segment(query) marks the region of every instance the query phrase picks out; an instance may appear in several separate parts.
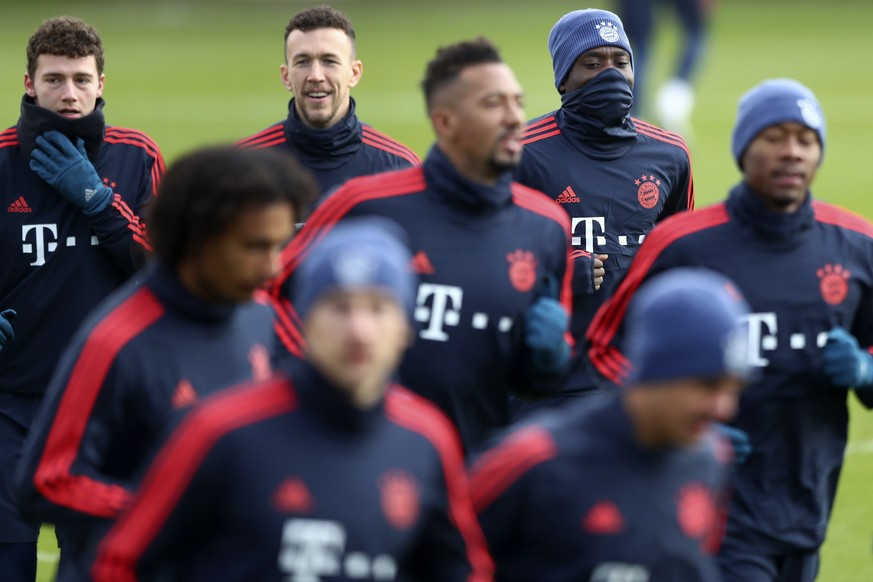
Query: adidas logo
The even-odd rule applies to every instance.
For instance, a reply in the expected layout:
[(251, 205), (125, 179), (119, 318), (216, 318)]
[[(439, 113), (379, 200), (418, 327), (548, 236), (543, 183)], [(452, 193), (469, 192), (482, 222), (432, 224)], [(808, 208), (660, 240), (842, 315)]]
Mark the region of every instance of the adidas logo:
[(7, 207), (7, 212), (26, 213), (32, 213), (32, 208), (28, 205), (23, 196), (21, 196), (11, 204)]
[(411, 263), (411, 269), (418, 274), (433, 274), (435, 270), (426, 254), (422, 251), (418, 251), (413, 257)]
[(580, 199), (570, 185), (554, 200), (560, 204), (579, 203)]

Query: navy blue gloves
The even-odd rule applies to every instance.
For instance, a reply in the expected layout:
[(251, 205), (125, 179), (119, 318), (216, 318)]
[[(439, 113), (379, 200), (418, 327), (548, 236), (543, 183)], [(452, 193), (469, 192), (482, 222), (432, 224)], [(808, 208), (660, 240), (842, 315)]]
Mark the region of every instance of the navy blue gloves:
[(865, 388), (873, 386), (873, 356), (865, 350), (861, 349), (855, 337), (841, 327), (835, 327), (828, 333), (827, 340), (823, 349), (823, 368), (824, 372), (834, 385), (844, 387)]
[(10, 321), (16, 316), (16, 312), (12, 309), (8, 309), (0, 312), (0, 352), (7, 342), (14, 339), (14, 332)]
[(747, 433), (741, 429), (728, 425), (720, 423), (714, 423), (715, 427), (724, 438), (728, 439), (733, 449), (733, 459), (735, 464), (744, 464), (753, 449)]
[(532, 352), (533, 364), (538, 371), (546, 373), (555, 373), (562, 369), (568, 361), (570, 356), (570, 348), (564, 338), (568, 325), (569, 318), (566, 312), (556, 298), (559, 290), (554, 277), (548, 276), (546, 282), (545, 294), (537, 299), (535, 303), (528, 309), (525, 318), (525, 343)]
[(111, 189), (103, 184), (92, 164), (87, 157), (83, 140), (79, 137), (75, 147), (65, 135), (56, 131), (49, 131), (36, 139), (36, 146), (31, 155), (30, 168), (45, 181), (56, 189), (69, 202), (83, 209), (85, 214), (90, 215), (98, 213), (109, 204), (113, 193)]

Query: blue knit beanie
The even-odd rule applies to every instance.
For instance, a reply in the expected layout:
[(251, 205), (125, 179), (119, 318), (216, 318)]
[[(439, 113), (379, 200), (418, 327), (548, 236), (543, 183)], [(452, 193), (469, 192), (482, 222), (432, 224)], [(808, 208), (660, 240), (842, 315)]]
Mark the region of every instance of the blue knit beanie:
[(617, 15), (609, 11), (589, 8), (568, 13), (559, 19), (550, 32), (547, 44), (552, 58), (555, 77), (555, 87), (559, 88), (580, 55), (592, 49), (604, 46), (615, 46), (626, 50), (630, 55), (633, 66), (633, 56), (630, 44), (620, 19)]
[(686, 378), (712, 378), (725, 375), (748, 379), (750, 371), (747, 357), (748, 339), (741, 318), (748, 313), (748, 306), (737, 289), (726, 277), (706, 269), (679, 268), (670, 270), (654, 278), (638, 291), (629, 308), (624, 350), (632, 366), (629, 382), (660, 382)]
[(767, 80), (750, 89), (740, 98), (737, 117), (732, 136), (732, 152), (737, 165), (742, 168), (741, 159), (749, 145), (763, 130), (770, 126), (786, 122), (796, 122), (802, 124), (816, 132), (821, 146), (823, 159), (826, 132), (825, 119), (820, 105), (812, 91), (795, 80), (782, 78)]
[(397, 224), (379, 216), (346, 220), (337, 224), (315, 245), (303, 261), (295, 278), (294, 306), (303, 319), (311, 307), (326, 293), (336, 290), (349, 291), (375, 289), (386, 291), (393, 296), (411, 319), (417, 278), (410, 268), (411, 258), (405, 233)]

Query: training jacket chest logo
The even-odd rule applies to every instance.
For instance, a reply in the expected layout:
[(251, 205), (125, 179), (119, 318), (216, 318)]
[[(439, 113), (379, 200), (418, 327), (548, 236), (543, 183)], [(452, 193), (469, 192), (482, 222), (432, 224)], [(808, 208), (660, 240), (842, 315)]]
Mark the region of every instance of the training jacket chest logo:
[(605, 500), (599, 502), (592, 507), (584, 517), (582, 521), (582, 530), (590, 534), (609, 535), (614, 535), (619, 533), (625, 529), (625, 521), (619, 509), (612, 501)]
[(32, 213), (32, 208), (28, 204), (23, 196), (21, 196), (11, 203), (7, 208), (7, 212), (12, 213)]
[(314, 502), (310, 493), (304, 481), (297, 477), (289, 477), (283, 481), (273, 494), (272, 499), (273, 506), (279, 511), (293, 513), (306, 513), (311, 512), (314, 508)]
[(851, 273), (840, 265), (825, 264), (822, 268), (818, 269), (816, 273), (820, 280), (819, 287), (822, 296), (825, 302), (830, 305), (839, 305), (845, 300), (848, 294), (848, 283)]
[(712, 495), (708, 488), (700, 483), (694, 482), (683, 486), (676, 496), (677, 514), (677, 520), (682, 530), (688, 537), (696, 539), (705, 539), (714, 527), (716, 520), (716, 506)]
[(516, 290), (523, 293), (530, 291), (533, 287), (536, 281), (536, 269), (538, 262), (536, 258), (532, 252), (518, 249), (513, 252), (507, 254), (507, 259), (509, 263), (509, 278), (511, 283)]
[(661, 180), (656, 178), (656, 176), (643, 174), (633, 182), (637, 187), (637, 195), (639, 203), (643, 208), (650, 209), (656, 206), (660, 198), (660, 192), (659, 187), (661, 184)]
[[(49, 254), (55, 252), (62, 241), (64, 247), (74, 247), (78, 244), (76, 237), (70, 236), (61, 241), (58, 238), (58, 224), (33, 224), (31, 225), (22, 225), (22, 253), (26, 255), (34, 255), (30, 266), (41, 266), (45, 264)], [(99, 244), (97, 236), (91, 235), (89, 239), (89, 245), (94, 246)]]
[(387, 520), (392, 526), (400, 530), (406, 530), (413, 526), (417, 520), (420, 512), (420, 488), (412, 476), (401, 470), (392, 470), (381, 476), (378, 483), (381, 499), (381, 506)]
[(558, 204), (565, 204), (578, 203), (582, 201), (575, 192), (571, 186), (567, 186), (558, 196), (555, 200)]

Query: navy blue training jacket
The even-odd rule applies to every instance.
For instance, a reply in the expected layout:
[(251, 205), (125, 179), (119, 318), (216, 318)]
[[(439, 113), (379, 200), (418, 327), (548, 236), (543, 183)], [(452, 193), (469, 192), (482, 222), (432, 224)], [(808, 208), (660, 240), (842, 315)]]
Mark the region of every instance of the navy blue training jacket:
[(0, 311), (12, 308), (18, 313), (12, 324), (16, 336), (0, 352), (0, 391), (42, 395), (62, 351), (85, 316), (144, 263), (147, 246), (142, 209), (155, 194), (165, 164), (157, 145), (145, 134), (137, 130), (104, 125), (101, 98), (95, 111), (75, 124), (87, 126), (91, 133), (86, 139), (86, 148), (98, 174), (114, 193), (111, 201), (102, 212), (87, 217), (81, 209), (71, 204), (29, 168), (30, 152), (37, 136), (50, 127), (43, 124), (47, 112), (25, 96), (18, 125), (0, 132), (0, 262)]
[(687, 448), (644, 449), (636, 442), (633, 427), (621, 399), (612, 392), (593, 402), (589, 399), (541, 416), (532, 416), (499, 440), (472, 465), (470, 478), (474, 504), (496, 565), (496, 580), (567, 582), (626, 580), (654, 582), (717, 582), (719, 578), (713, 555), (720, 539), (723, 525), (724, 479), (725, 444), (710, 432), (697, 445)]
[(322, 194), (327, 194), (346, 181), (354, 177), (407, 168), (413, 166), (420, 166), (421, 162), (418, 156), (406, 146), (359, 120), (355, 113), (355, 102), (352, 98), (349, 113), (333, 127), (325, 129), (309, 128), (300, 121), (294, 105), (294, 98), (288, 104), (288, 118), (237, 142), (240, 147), (279, 149), (290, 152), (306, 167), (312, 172), (318, 182)]
[(363, 411), (351, 405), (342, 393), (308, 365), (301, 365), (290, 376), (232, 389), (207, 399), (183, 420), (149, 470), (131, 510), (121, 518), (102, 543), (93, 572), (95, 581), (138, 580), (230, 581), (329, 580), (416, 580), (441, 582), (490, 580), (493, 566), (474, 515), (457, 435), (450, 423), (429, 403), (398, 386), (393, 386), (375, 408)]
[(277, 331), (290, 352), (300, 355), (304, 352), (299, 320), (291, 300), (295, 270), (310, 248), (340, 219), (364, 215), (387, 216), (407, 232), (413, 258), (412, 267), (419, 275), (414, 318), (418, 326), (416, 341), (405, 355), (398, 377), (406, 387), (436, 403), (457, 426), (467, 450), (482, 442), (491, 430), (509, 423), (508, 393), (549, 390), (561, 380), (560, 374), (542, 375), (532, 369), (530, 353), (524, 344), (524, 313), (544, 291), (543, 278), (553, 278), (565, 309), (570, 310), (570, 279), (572, 267), (568, 267), (567, 216), (540, 193), (512, 182), (507, 173), (497, 186), (478, 185), (461, 176), (439, 149), (434, 146), (422, 167), (352, 180), (326, 199), (283, 253), (283, 271), (270, 291), (279, 304)]
[[(689, 150), (682, 137), (636, 119), (631, 119), (628, 125), (636, 131), (635, 137), (613, 138), (603, 135), (593, 136), (573, 123), (567, 110), (560, 109), (529, 121), (524, 134), (524, 154), (514, 176), (517, 181), (544, 193), (565, 210), (570, 219), (570, 235), (573, 257), (582, 260), (574, 275), (571, 331), (577, 342), (581, 340), (597, 309), (616, 289), (645, 237), (655, 224), (667, 217), (694, 207), (694, 191)], [(570, 376), (564, 391), (577, 392), (595, 388), (595, 382), (583, 364)], [(603, 283), (598, 291), (594, 293), (589, 256), (608, 253)]]
[(207, 305), (190, 294), (170, 270), (157, 266), (144, 275), (142, 282), (131, 281), (113, 295), (88, 318), (62, 358), (37, 415), (15, 477), (22, 512), (53, 523), (81, 541), (106, 527), (105, 519), (114, 519), (131, 499), (137, 475), (172, 418), (187, 411), (195, 401), (219, 389), (248, 379), (269, 377), (277, 344), (272, 324), (272, 309), (256, 302), (239, 305)]
[(838, 325), (850, 330), (864, 347), (873, 345), (873, 224), (841, 208), (809, 198), (801, 210), (790, 215), (770, 213), (745, 184), (733, 188), (727, 201), (664, 222), (650, 234), (616, 294), (599, 311), (588, 333), (590, 360), (604, 377), (619, 384), (628, 374), (629, 363), (618, 349), (626, 309), (636, 289), (647, 279), (669, 268), (697, 266), (718, 271), (733, 280), (749, 303), (750, 363), (760, 370), (760, 378), (745, 389), (734, 424), (748, 433), (754, 450), (746, 462), (736, 468), (728, 525), (731, 542), (782, 552), (815, 550), (823, 541), (843, 461), (847, 437), (847, 390), (832, 385), (821, 370), (821, 349), (828, 331)]

